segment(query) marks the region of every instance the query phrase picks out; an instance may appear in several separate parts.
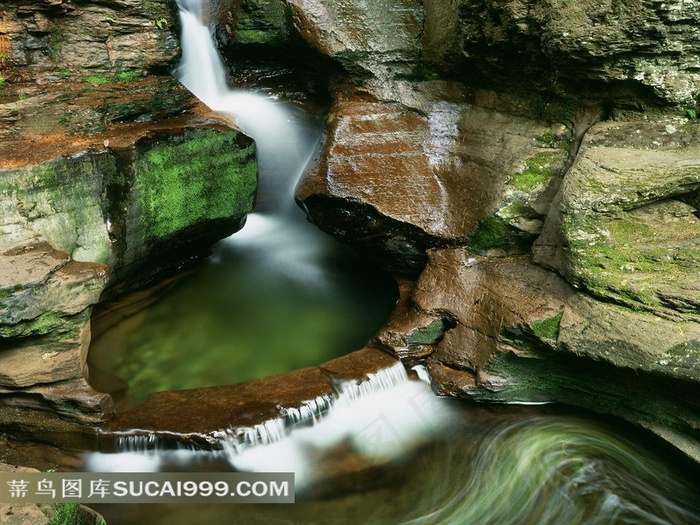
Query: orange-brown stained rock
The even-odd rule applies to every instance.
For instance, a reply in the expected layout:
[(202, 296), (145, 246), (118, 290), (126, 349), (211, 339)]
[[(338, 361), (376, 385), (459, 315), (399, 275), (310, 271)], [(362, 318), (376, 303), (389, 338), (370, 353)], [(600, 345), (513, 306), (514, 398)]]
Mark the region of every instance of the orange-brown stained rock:
[(118, 415), (104, 431), (107, 436), (111, 433), (139, 430), (147, 432), (164, 432), (182, 435), (182, 439), (188, 439), (190, 434), (203, 436), (215, 431), (240, 426), (251, 426), (279, 416), (281, 407), (298, 407), (304, 401), (334, 392), (330, 377), (359, 380), (366, 378), (366, 375), (396, 363), (396, 359), (381, 350), (369, 347), (316, 367), (311, 367), (235, 385), (153, 393), (142, 406)]

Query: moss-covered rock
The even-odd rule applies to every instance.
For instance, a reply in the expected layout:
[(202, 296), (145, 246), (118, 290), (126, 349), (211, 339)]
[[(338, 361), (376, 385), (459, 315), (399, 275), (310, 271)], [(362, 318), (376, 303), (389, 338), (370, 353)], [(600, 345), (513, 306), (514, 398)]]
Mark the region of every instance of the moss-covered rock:
[(228, 2), (213, 2), (217, 17), (215, 24), (219, 35), (226, 33), (225, 43), (227, 45), (258, 45), (274, 47), (280, 47), (290, 44), (294, 30), (288, 5), (282, 0), (242, 0), (234, 7)]
[(130, 128), (130, 135), (116, 135), (71, 154), (52, 158), (42, 163), (0, 172), (0, 188), (4, 197), (0, 202), (0, 333), (0, 427), (32, 434), (39, 432), (47, 439), (61, 440), (60, 434), (81, 435), (110, 418), (113, 412), (112, 398), (89, 387), (86, 359), (90, 338), (90, 315), (109, 281), (109, 294), (132, 290), (208, 252), (213, 243), (238, 229), (246, 213), (252, 210), (257, 182), (257, 166), (253, 141), (239, 132), (217, 126), (195, 127), (180, 124)]
[(700, 292), (696, 278), (700, 256), (700, 224), (696, 207), (678, 199), (694, 202), (691, 197), (700, 185), (700, 150), (697, 146), (699, 128), (693, 123), (686, 123), (683, 118), (680, 122), (623, 122), (599, 124), (589, 134), (576, 161), (566, 178), (557, 205), (548, 218), (544, 234), (538, 241), (534, 251), (536, 261), (557, 270), (573, 284), (606, 301), (614, 301), (634, 309), (655, 312), (677, 317), (698, 316)]
[(114, 158), (105, 151), (97, 152), (82, 151), (76, 154), (53, 159), (41, 164), (18, 169), (0, 171), (0, 190), (4, 198), (0, 201), (0, 217), (4, 230), (0, 238), (0, 251), (4, 251), (33, 238), (42, 238), (58, 250), (68, 253), (76, 260), (110, 264), (114, 262), (109, 239), (102, 212), (102, 181), (105, 173), (113, 172), (116, 168)]
[[(612, 414), (651, 429), (694, 458), (700, 461), (700, 437), (696, 430), (700, 421), (700, 411), (695, 401), (700, 385), (700, 323), (693, 321), (682, 322), (657, 315), (632, 311), (627, 307), (601, 302), (569, 286), (561, 277), (534, 264), (525, 257), (494, 258), (474, 257), (461, 248), (428, 251), (429, 262), (410, 293), (403, 293), (401, 303), (378, 337), (378, 342), (410, 364), (422, 363), (427, 365), (438, 392), (482, 401), (501, 402), (558, 402), (579, 406), (601, 413)], [(424, 344), (412, 350), (407, 342), (416, 335)]]
[(136, 190), (139, 195), (146, 235), (152, 241), (162, 241), (179, 232), (204, 221), (223, 220), (238, 223), (253, 207), (257, 181), (257, 168), (254, 145), (249, 141), (245, 141), (236, 131), (226, 132), (218, 130), (188, 130), (183, 135), (150, 144), (138, 145), (139, 155), (134, 165)]

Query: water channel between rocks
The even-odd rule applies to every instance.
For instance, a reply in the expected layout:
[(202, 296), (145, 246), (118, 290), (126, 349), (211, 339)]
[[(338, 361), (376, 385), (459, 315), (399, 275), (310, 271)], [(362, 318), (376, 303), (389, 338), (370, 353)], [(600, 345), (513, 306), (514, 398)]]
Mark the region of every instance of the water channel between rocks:
[[(130, 385), (123, 407), (140, 402), (151, 392), (235, 383), (318, 364), (363, 347), (385, 319), (396, 302), (397, 292), (393, 280), (365, 261), (354, 252), (307, 222), (304, 213), (294, 204), (293, 191), (308, 159), (314, 154), (323, 129), (324, 117), (311, 115), (292, 105), (261, 94), (228, 90), (221, 64), (204, 25), (185, 18), (191, 41), (185, 50), (179, 72), (180, 80), (213, 109), (228, 113), (256, 142), (259, 166), (258, 204), (241, 231), (215, 245), (213, 255), (198, 266), (195, 272), (149, 309), (109, 331), (92, 343), (90, 367), (94, 373), (107, 372), (125, 380)], [(215, 177), (216, 173), (201, 175)]]
[[(292, 201), (293, 186), (316, 147), (322, 131), (322, 120), (276, 100), (228, 89), (207, 27), (197, 21), (198, 2), (188, 0), (183, 11), (183, 62), (178, 76), (183, 83), (214, 110), (229, 112), (258, 145), (260, 176), (259, 205), (242, 231), (216, 245), (213, 256), (160, 301), (133, 320), (104, 334), (91, 348), (92, 366), (124, 378), (131, 387), (122, 406), (133, 406), (153, 391), (235, 383), (320, 363), (364, 346), (396, 302), (395, 285), (352, 253), (307, 223)], [(380, 390), (380, 396), (363, 408), (365, 417), (325, 425), (325, 433), (344, 425), (350, 430), (335, 439), (312, 437), (325, 424), (290, 431), (304, 450), (314, 448), (314, 463), (307, 462), (326, 482), (299, 496), (294, 506), (226, 505), (153, 505), (97, 507), (111, 523), (187, 524), (191, 523), (388, 524), (690, 524), (700, 522), (700, 505), (696, 481), (644, 445), (634, 444), (609, 425), (544, 409), (526, 408), (513, 410), (466, 407), (446, 400), (425, 401), (431, 415), (421, 422), (428, 425), (438, 413), (442, 419), (429, 440), (421, 440), (405, 454), (372, 461), (360, 452), (380, 439), (373, 429), (396, 429), (390, 438), (402, 442), (400, 427), (390, 419), (400, 413), (404, 382)], [(344, 413), (334, 407), (324, 415), (329, 419)], [(265, 470), (276, 465), (252, 466), (249, 470)], [(353, 421), (365, 421), (353, 429)]]

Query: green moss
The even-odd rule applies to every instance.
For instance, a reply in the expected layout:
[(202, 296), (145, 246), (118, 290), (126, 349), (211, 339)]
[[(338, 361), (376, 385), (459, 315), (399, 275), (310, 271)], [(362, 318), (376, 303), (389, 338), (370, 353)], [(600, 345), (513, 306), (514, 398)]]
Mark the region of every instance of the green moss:
[(63, 125), (64, 126), (68, 126), (72, 120), (74, 115), (73, 114), (70, 110), (64, 110), (60, 118), (59, 119), (59, 124)]
[(556, 136), (550, 131), (548, 131), (543, 134), (537, 137), (536, 138), (537, 141), (546, 146), (551, 147), (555, 144), (556, 140)]
[(407, 343), (410, 345), (421, 345), (434, 344), (440, 341), (444, 335), (445, 327), (442, 319), (437, 319), (427, 326), (419, 329), (414, 332), (407, 337)]
[(15, 285), (13, 286), (8, 288), (4, 288), (0, 289), (0, 300), (6, 299), (22, 289), (23, 289), (23, 285)]
[(6, 86), (6, 80), (2, 74), (0, 74), (0, 90), (3, 90)]
[(224, 132), (213, 130), (196, 130), (187, 132), (181, 137), (157, 144), (145, 153), (136, 163), (137, 180), (141, 188), (143, 214), (148, 237), (162, 239), (205, 220), (240, 218), (252, 210), (257, 180), (257, 167), (252, 144), (242, 146), (237, 142), (238, 134), (232, 131)]
[(512, 173), (510, 182), (514, 187), (523, 191), (530, 191), (535, 188), (546, 183), (553, 176), (552, 167), (555, 160), (561, 156), (558, 152), (540, 152), (525, 160), (526, 168), (523, 172)]
[[(700, 254), (697, 244), (697, 227), (694, 222), (681, 220), (667, 223), (647, 223), (633, 213), (620, 212), (614, 218), (574, 216), (565, 217), (564, 230), (569, 241), (572, 281), (588, 290), (592, 294), (605, 299), (613, 298), (618, 302), (636, 311), (646, 311), (663, 306), (670, 298), (661, 299), (656, 291), (662, 288), (684, 294), (682, 284), (697, 273), (697, 261)], [(678, 303), (673, 306), (678, 310), (692, 312), (692, 308)]]
[(289, 35), (288, 22), (285, 5), (281, 0), (264, 1), (258, 0), (250, 0), (240, 5), (237, 14), (237, 21), (235, 38), (238, 43), (251, 44), (280, 45), (287, 41)]
[(510, 226), (501, 218), (496, 216), (492, 216), (481, 222), (475, 231), (467, 241), (467, 246), (473, 253), (483, 253), (491, 249), (500, 248), (514, 248), (520, 251), (525, 250), (532, 238), (525, 233)]
[(0, 337), (6, 338), (17, 337), (21, 337), (43, 335), (47, 334), (65, 326), (66, 318), (56, 312), (46, 312), (38, 317), (29, 321), (25, 321), (12, 325), (0, 325)]
[[(88, 525), (93, 523), (91, 518), (82, 510), (80, 504), (76, 503), (58, 503), (52, 506), (53, 510), (49, 510), (47, 513), (50, 520), (48, 525)], [(93, 525), (107, 525), (104, 519), (100, 517)]]
[(119, 82), (130, 82), (136, 80), (142, 77), (138, 72), (132, 71), (124, 71), (117, 74), (114, 78)]
[(545, 339), (552, 339), (556, 340), (558, 338), (560, 325), (563, 316), (563, 312), (540, 321), (535, 321), (530, 324), (530, 326), (535, 334), (539, 337)]
[(80, 79), (95, 86), (107, 84), (113, 81), (107, 77), (103, 76), (96, 76), (92, 75), (90, 76), (84, 76)]

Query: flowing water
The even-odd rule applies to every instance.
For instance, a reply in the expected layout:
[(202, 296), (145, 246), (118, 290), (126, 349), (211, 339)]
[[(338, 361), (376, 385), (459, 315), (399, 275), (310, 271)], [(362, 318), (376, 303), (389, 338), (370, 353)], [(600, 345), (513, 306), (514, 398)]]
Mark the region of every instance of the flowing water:
[[(337, 383), (335, 395), (308, 400), (303, 406), (282, 408), (280, 417), (253, 427), (220, 429), (218, 450), (163, 450), (157, 437), (123, 437), (120, 454), (86, 454), (85, 468), (98, 471), (216, 470), (295, 471), (299, 491), (295, 505), (107, 505), (95, 507), (113, 524), (302, 524), (525, 525), (700, 524), (700, 501), (695, 466), (682, 471), (658, 455), (659, 443), (641, 445), (610, 425), (556, 413), (550, 407), (481, 408), (435, 397), (425, 380), (410, 380), (400, 363), (370, 376), (365, 382)], [(284, 104), (228, 89), (208, 28), (201, 23), (198, 0), (181, 0), (183, 61), (178, 78), (211, 108), (234, 114), (239, 124), (258, 141), (263, 189), (270, 197), (264, 207), (251, 216), (245, 229), (219, 245), (202, 278), (196, 276), (154, 309), (131, 341), (172, 337), (172, 346), (183, 347), (190, 331), (195, 342), (203, 331), (212, 330), (216, 335), (197, 344), (216, 344), (219, 337), (232, 351), (226, 362), (263, 373), (256, 362), (269, 360), (265, 353), (269, 346), (292, 354), (287, 330), (270, 336), (285, 318), (303, 296), (312, 306), (319, 296), (329, 301), (310, 314), (315, 321), (299, 330), (308, 346), (344, 340), (359, 347), (343, 329), (348, 317), (368, 295), (348, 302), (345, 314), (328, 314), (326, 305), (345, 308), (338, 286), (343, 274), (318, 264), (329, 253), (312, 232), (292, 220), (290, 185), (274, 175), (285, 171), (294, 181), (319, 137), (320, 123)], [(257, 327), (247, 337), (238, 326), (230, 332), (212, 326), (220, 309)], [(264, 313), (253, 314), (248, 293), (266, 295)], [(207, 298), (215, 303), (214, 312), (200, 309), (202, 285), (214, 286)], [(254, 357), (237, 358), (239, 341), (253, 348)], [(280, 297), (266, 285), (270, 279), (289, 287)], [(376, 325), (363, 318), (356, 322), (372, 331)], [(275, 302), (286, 302), (287, 295), (293, 299), (276, 313)], [(187, 370), (200, 361), (200, 349), (195, 359), (187, 361)], [(172, 363), (173, 375), (183, 373)], [(237, 302), (228, 295), (247, 297)]]
[(191, 523), (385, 524), (456, 525), (532, 525), (695, 524), (700, 518), (697, 480), (667, 465), (655, 452), (625, 439), (617, 429), (584, 418), (549, 414), (542, 407), (492, 412), (434, 396), (428, 384), (410, 379), (400, 363), (371, 375), (366, 381), (339, 383), (335, 396), (312, 399), (300, 408), (283, 410), (280, 417), (252, 427), (225, 429), (220, 434), (220, 450), (205, 451), (183, 446), (176, 450), (163, 448), (156, 436), (122, 437), (121, 453), (86, 455), (85, 469), (94, 471), (225, 470), (296, 473), (297, 502), (293, 505), (209, 505), (140, 506), (106, 505), (97, 507), (112, 523), (186, 524)]
[(129, 384), (128, 396), (121, 406), (128, 407), (144, 400), (153, 391), (230, 384), (319, 364), (363, 347), (380, 326), (395, 304), (397, 293), (394, 281), (306, 221), (304, 213), (294, 203), (293, 190), (310, 156), (315, 153), (323, 128), (324, 117), (311, 115), (292, 105), (263, 94), (228, 88), (223, 66), (215, 48), (208, 28), (200, 22), (199, 1), (182, 2), (183, 56), (175, 76), (211, 109), (229, 115), (258, 145), (259, 187), (255, 212), (249, 215), (243, 229), (214, 247), (214, 255), (197, 267), (196, 272), (138, 318), (138, 325), (128, 321), (95, 340), (90, 352), (92, 371), (105, 370), (122, 378)]

